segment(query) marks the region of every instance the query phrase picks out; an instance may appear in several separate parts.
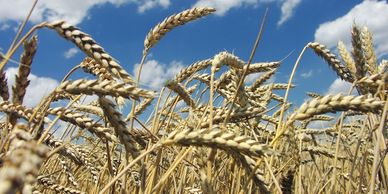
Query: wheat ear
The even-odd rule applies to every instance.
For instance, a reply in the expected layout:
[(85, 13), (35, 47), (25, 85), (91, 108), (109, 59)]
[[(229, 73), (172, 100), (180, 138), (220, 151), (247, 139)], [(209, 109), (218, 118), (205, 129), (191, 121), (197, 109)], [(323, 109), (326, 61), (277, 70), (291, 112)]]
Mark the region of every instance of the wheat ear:
[(9, 149), (4, 158), (1, 170), (0, 171), (0, 193), (22, 193), (22, 191), (25, 191), (26, 187), (33, 185), (35, 182), (39, 172), (39, 170), (43, 162), (47, 158), (48, 149), (45, 145), (39, 144), (33, 140), (32, 136), (26, 131), (28, 130), (27, 126), (18, 124), (20, 125), (16, 125), (11, 134), (10, 138)]
[(148, 53), (149, 49), (153, 47), (166, 33), (170, 31), (174, 28), (178, 26), (183, 25), (189, 22), (205, 16), (215, 11), (215, 9), (206, 7), (202, 8), (194, 8), (183, 11), (177, 14), (175, 14), (166, 18), (160, 23), (150, 30), (144, 41), (144, 46), (143, 55), (146, 55)]
[(344, 96), (339, 94), (334, 96), (332, 95), (328, 95), (321, 97), (313, 99), (301, 105), (301, 107), (290, 116), (289, 121), (292, 122), (296, 120), (303, 120), (311, 117), (315, 115), (331, 112), (351, 110), (366, 112), (377, 112), (383, 107), (383, 102), (378, 100), (374, 98), (369, 98), (366, 96)]
[(377, 72), (377, 59), (374, 51), (372, 35), (370, 31), (369, 31), (367, 27), (363, 27), (361, 31), (362, 47), (365, 59), (368, 65), (368, 69), (371, 75), (372, 74), (376, 74)]
[(198, 61), (190, 65), (186, 68), (182, 69), (175, 77), (174, 80), (179, 83), (183, 81), (195, 73), (210, 66), (212, 64), (212, 60), (211, 59), (208, 59), (204, 60)]
[(57, 21), (52, 23), (46, 24), (46, 27), (56, 30), (58, 34), (59, 34), (66, 39), (72, 42), (79, 48), (83, 51), (90, 57), (96, 60), (100, 64), (104, 67), (108, 69), (115, 77), (122, 80), (127, 83), (134, 83), (134, 81), (131, 77), (114, 58), (110, 55), (89, 35), (81, 31), (76, 27), (71, 25), (64, 21)]
[(193, 108), (195, 108), (195, 103), (193, 99), (191, 98), (190, 94), (181, 84), (174, 81), (169, 81), (166, 85), (169, 89), (177, 93), (185, 103), (189, 106)]
[(15, 84), (13, 88), (12, 87), (13, 93), (13, 97), (12, 102), (18, 104), (22, 104), (24, 96), (26, 92), (26, 88), (27, 88), (29, 84), (29, 80), (27, 78), (30, 73), (30, 67), (37, 49), (37, 36), (33, 36), (29, 41), (25, 42), (24, 47), (24, 51), (21, 56), (20, 61), (18, 72), (18, 73), (15, 77)]
[(344, 63), (349, 70), (353, 77), (357, 76), (356, 75), (356, 65), (354, 60), (351, 54), (346, 48), (345, 44), (341, 41), (339, 41), (337, 45), (337, 49)]
[(361, 32), (358, 26), (354, 25), (353, 24), (351, 35), (352, 33), (352, 42), (353, 50), (352, 52), (355, 60), (356, 66), (356, 78), (359, 79), (365, 76), (367, 71), (366, 61), (363, 52), (362, 47), (362, 43)]
[[(9, 91), (7, 82), (6, 73), (1, 70), (0, 71), (0, 95), (4, 101), (10, 100), (9, 99)], [(1, 63), (1, 59), (0, 61)]]
[(101, 81), (97, 80), (87, 80), (81, 79), (73, 82), (71, 81), (66, 81), (61, 84), (56, 88), (55, 92), (66, 92), (72, 94), (86, 94), (90, 95), (94, 94), (99, 95), (109, 95), (115, 97), (119, 97), (119, 96), (127, 98), (132, 98), (137, 100), (141, 97), (148, 98), (153, 98), (154, 92), (141, 89), (136, 87), (132, 85), (128, 85), (124, 83), (119, 83), (112, 80), (105, 80)]
[(38, 183), (42, 185), (46, 188), (53, 190), (56, 192), (60, 193), (75, 194), (85, 194), (84, 192), (71, 188), (66, 187), (56, 183), (54, 181), (47, 177), (43, 176), (39, 176), (38, 179)]
[(309, 42), (307, 46), (312, 49), (313, 49), (316, 54), (324, 59), (332, 68), (337, 74), (340, 78), (344, 80), (352, 83), (354, 80), (350, 72), (346, 67), (342, 65), (335, 55), (328, 49), (327, 50), (326, 46), (317, 42)]
[(264, 154), (272, 155), (273, 151), (266, 145), (260, 143), (245, 136), (237, 136), (236, 134), (232, 133), (225, 132), (225, 130), (213, 129), (209, 132), (206, 131), (209, 129), (204, 129), (197, 131), (188, 130), (180, 131), (175, 131), (170, 134), (166, 140), (164, 140), (162, 144), (165, 145), (175, 144), (183, 146), (192, 146), (190, 145), (199, 146), (203, 146), (220, 149), (227, 151), (233, 151), (238, 153), (242, 153), (251, 156), (256, 156), (258, 157), (266, 155)]
[(136, 158), (139, 154), (139, 152), (136, 146), (136, 142), (132, 135), (129, 132), (124, 121), (123, 121), (121, 117), (122, 117), (121, 113), (119, 112), (115, 109), (115, 105), (108, 99), (100, 96), (99, 101), (101, 108), (104, 110), (106, 118), (115, 130), (116, 135), (119, 137), (120, 142), (124, 145), (127, 152), (127, 153), (131, 154), (132, 158)]

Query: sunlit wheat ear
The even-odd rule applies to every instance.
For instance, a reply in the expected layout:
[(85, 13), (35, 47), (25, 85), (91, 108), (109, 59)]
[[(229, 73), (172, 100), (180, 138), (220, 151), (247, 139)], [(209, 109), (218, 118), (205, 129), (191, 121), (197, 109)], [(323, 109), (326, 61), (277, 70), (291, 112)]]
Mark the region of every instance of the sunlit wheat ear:
[(100, 79), (103, 80), (107, 79), (108, 80), (113, 80), (112, 74), (110, 74), (109, 70), (98, 63), (93, 59), (89, 57), (87, 57), (79, 64), (82, 69), (86, 72), (92, 74), (96, 76)]
[(64, 174), (66, 174), (66, 177), (68, 181), (69, 182), (75, 187), (79, 186), (78, 185), (78, 184), (74, 176), (74, 174), (71, 169), (67, 162), (67, 161), (62, 158), (58, 157), (60, 158), (58, 158), (60, 166), (61, 167)]
[(181, 70), (175, 77), (174, 80), (179, 83), (183, 81), (195, 73), (208, 67), (212, 64), (212, 59), (208, 59), (204, 60), (198, 61)]
[(268, 146), (255, 141), (248, 137), (244, 136), (238, 136), (235, 134), (227, 132), (223, 130), (215, 129), (208, 131), (205, 129), (199, 131), (185, 130), (181, 132), (175, 131), (170, 134), (167, 139), (163, 141), (163, 145), (177, 144), (183, 146), (192, 146), (190, 145), (199, 146), (204, 146), (208, 147), (221, 149), (227, 151), (234, 151), (238, 153), (242, 153), (251, 156), (263, 156), (267, 154), (271, 155), (274, 153)]
[(111, 134), (109, 129), (104, 127), (99, 123), (81, 113), (78, 113), (71, 110), (60, 107), (55, 107), (57, 108), (51, 108), (47, 110), (48, 115), (49, 114), (56, 115), (61, 115), (60, 118), (62, 120), (70, 123), (74, 125), (78, 126), (83, 129), (85, 128), (86, 129), (93, 134), (96, 134), (98, 137), (106, 139), (113, 142), (118, 142), (117, 138), (115, 135)]
[(151, 104), (153, 100), (153, 98), (146, 98), (142, 100), (135, 108), (135, 115), (139, 115), (140, 114), (150, 105), (151, 105)]
[(353, 49), (352, 53), (354, 57), (356, 66), (356, 79), (359, 79), (365, 76), (367, 71), (367, 67), (366, 60), (364, 56), (362, 48), (362, 44), (361, 31), (357, 25), (353, 25), (351, 35), (352, 33), (352, 43)]
[(154, 92), (141, 89), (136, 87), (132, 85), (128, 85), (124, 83), (119, 83), (115, 81), (111, 80), (102, 80), (104, 81), (96, 80), (85, 80), (82, 79), (74, 81), (66, 81), (62, 83), (56, 88), (55, 92), (66, 92), (72, 94), (83, 94), (94, 95), (92, 94), (101, 95), (109, 95), (113, 97), (120, 97), (138, 99), (141, 97), (148, 98), (153, 98), (155, 94)]
[[(332, 150), (322, 147), (313, 146), (309, 146), (302, 149), (302, 151), (309, 152), (317, 155), (321, 155), (332, 158), (336, 157), (336, 155)], [(345, 160), (348, 159), (347, 157), (343, 156), (337, 156), (337, 158), (341, 160)]]
[(219, 68), (224, 65), (226, 65), (230, 67), (231, 68), (242, 70), (244, 67), (245, 62), (240, 59), (236, 56), (230, 53), (226, 52), (220, 52), (219, 54), (215, 55), (213, 59), (212, 64), (214, 67)]
[(250, 89), (251, 91), (255, 91), (256, 88), (260, 87), (260, 86), (274, 75), (277, 69), (276, 68), (270, 71), (265, 73), (261, 76), (251, 85)]
[(323, 96), (317, 93), (312, 92), (308, 92), (306, 93), (309, 97), (314, 98), (318, 98)]
[(76, 27), (71, 25), (64, 21), (57, 21), (52, 23), (46, 24), (46, 27), (56, 30), (61, 36), (68, 40), (72, 42), (79, 48), (83, 51), (90, 57), (94, 59), (98, 63), (111, 72), (113, 76), (117, 78), (122, 80), (127, 83), (135, 83), (131, 77), (113, 57), (109, 54), (89, 35), (81, 31)]
[(195, 108), (195, 103), (193, 99), (191, 98), (190, 94), (181, 84), (174, 81), (168, 81), (166, 85), (169, 89), (177, 93), (184, 102), (189, 106), (193, 108)]
[(281, 63), (281, 61), (275, 61), (273, 62), (266, 62), (254, 63), (250, 65), (248, 71), (247, 70), (247, 75), (249, 74), (263, 72), (267, 72), (273, 70), (275, 68), (279, 67)]
[(100, 96), (99, 101), (101, 108), (104, 110), (106, 118), (115, 130), (116, 135), (119, 137), (120, 143), (122, 143), (125, 147), (127, 154), (131, 154), (132, 158), (136, 158), (139, 154), (139, 152), (136, 146), (136, 142), (134, 138), (129, 132), (124, 121), (122, 120), (122, 116), (120, 112), (119, 112), (115, 109), (115, 105), (108, 99)]
[(356, 65), (353, 58), (351, 54), (346, 48), (345, 44), (341, 41), (339, 41), (337, 47), (337, 49), (344, 63), (349, 70), (352, 76), (355, 77), (356, 75)]
[(0, 170), (0, 193), (23, 193), (21, 192), (29, 189), (26, 187), (29, 187), (34, 184), (39, 173), (40, 168), (47, 156), (49, 150), (45, 145), (39, 144), (35, 141), (27, 131), (28, 129), (26, 125), (17, 124), (13, 130), (9, 138), (9, 149), (2, 158), (2, 167)]
[(382, 74), (385, 73), (388, 68), (388, 61), (386, 60), (382, 60), (379, 65), (378, 68), (378, 73)]
[(189, 22), (210, 14), (211, 13), (215, 11), (215, 9), (213, 8), (203, 7), (205, 8), (194, 8), (183, 11), (177, 14), (175, 14), (166, 18), (160, 23), (150, 30), (147, 36), (144, 41), (144, 46), (143, 55), (147, 54), (150, 48), (151, 48), (168, 32), (180, 25), (183, 25)]
[(330, 95), (325, 96), (313, 99), (301, 105), (301, 107), (297, 110), (290, 116), (289, 121), (292, 122), (296, 120), (303, 120), (311, 117), (315, 115), (322, 114), (330, 112), (353, 110), (365, 112), (379, 112), (383, 106), (383, 102), (378, 100), (374, 98), (369, 98), (366, 96), (344, 96), (340, 94), (334, 96)]
[(49, 178), (45, 176), (39, 176), (38, 179), (38, 184), (42, 185), (44, 187), (42, 188), (53, 190), (58, 193), (78, 194), (85, 194), (85, 192), (79, 191), (79, 190), (68, 187), (63, 186), (57, 183)]
[(370, 31), (369, 31), (367, 27), (363, 27), (361, 31), (362, 47), (365, 58), (366, 61), (368, 65), (368, 69), (371, 75), (372, 74), (376, 74), (377, 72), (377, 59), (374, 51), (372, 35)]
[(51, 138), (53, 137), (49, 137), (43, 142), (51, 148), (53, 149), (61, 147), (63, 147), (63, 149), (59, 150), (58, 153), (62, 156), (67, 158), (74, 162), (74, 163), (78, 165), (82, 165), (83, 163), (83, 162), (80, 157), (80, 153), (79, 153), (71, 146), (62, 146), (64, 145), (63, 141), (57, 139)]
[(15, 77), (15, 84), (12, 89), (13, 91), (13, 97), (12, 101), (13, 103), (22, 104), (24, 96), (26, 92), (26, 88), (28, 87), (29, 83), (28, 76), (30, 73), (30, 67), (37, 49), (37, 36), (33, 36), (29, 41), (25, 42), (24, 46), (24, 50), (21, 56), (20, 61), (18, 72), (18, 73)]
[(337, 58), (330, 50), (326, 48), (326, 46), (317, 42), (310, 42), (308, 45), (309, 48), (313, 49), (316, 54), (321, 57), (328, 63), (341, 79), (342, 79), (349, 82), (353, 82), (354, 80), (348, 68), (344, 66), (343, 66)]

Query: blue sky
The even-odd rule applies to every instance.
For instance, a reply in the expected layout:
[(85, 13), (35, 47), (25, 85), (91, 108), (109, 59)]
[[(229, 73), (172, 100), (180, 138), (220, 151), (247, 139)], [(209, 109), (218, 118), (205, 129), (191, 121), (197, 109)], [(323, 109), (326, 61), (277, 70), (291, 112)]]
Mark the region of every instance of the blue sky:
[[(141, 59), (144, 38), (151, 28), (170, 15), (195, 6), (211, 6), (219, 10), (214, 14), (175, 29), (165, 37), (153, 48), (143, 71), (141, 84), (156, 90), (162, 86), (165, 80), (171, 78), (179, 69), (199, 60), (209, 58), (224, 50), (231, 52), (247, 62), (265, 9), (269, 8), (265, 29), (254, 62), (281, 60), (292, 51), (292, 55), (285, 60), (275, 77), (276, 82), (286, 82), (297, 57), (304, 45), (311, 41), (316, 40), (328, 45), (334, 51), (338, 40), (343, 40), (350, 50), (350, 31), (353, 21), (361, 25), (367, 25), (375, 36), (377, 53), (380, 61), (388, 52), (388, 24), (384, 18), (388, 18), (388, 5), (387, 1), (333, 0), (196, 0), (190, 1), (172, 0), (40, 0), (27, 27), (46, 20), (64, 19), (76, 25), (89, 34), (114, 57), (118, 60), (127, 71), (133, 74), (136, 65)], [(33, 77), (31, 83), (33, 89), (27, 91), (28, 98), (31, 98), (30, 106), (38, 102), (33, 99), (38, 99), (57, 84), (71, 68), (78, 64), (85, 56), (70, 43), (57, 35), (54, 31), (44, 29), (38, 31), (38, 51), (32, 66)], [(304, 56), (295, 79), (296, 88), (291, 92), (291, 99), (298, 104), (305, 100), (305, 92), (312, 91), (324, 94), (345, 91), (348, 85), (336, 78), (335, 73), (317, 56), (309, 50)], [(33, 0), (0, 0), (0, 47), (6, 52), (15, 34), (15, 30), (27, 13)], [(18, 64), (8, 63), (5, 69), (9, 75), (10, 85)], [(88, 76), (79, 71), (72, 78), (78, 78)], [(21, 52), (20, 50), (11, 58), (17, 61)]]

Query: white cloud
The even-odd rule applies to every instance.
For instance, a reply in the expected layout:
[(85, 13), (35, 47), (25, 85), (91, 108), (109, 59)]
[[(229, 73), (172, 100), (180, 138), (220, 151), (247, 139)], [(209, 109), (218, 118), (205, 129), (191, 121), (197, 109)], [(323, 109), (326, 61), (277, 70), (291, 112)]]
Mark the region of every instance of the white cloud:
[[(30, 81), (30, 83), (26, 91), (26, 94), (24, 98), (23, 104), (28, 107), (33, 107), (39, 104), (39, 102), (57, 87), (59, 83), (57, 80), (47, 77), (39, 77), (33, 74), (30, 74), (28, 78)], [(10, 67), (5, 71), (8, 79), (8, 85), (10, 88), (14, 85), (15, 81), (15, 76), (18, 72), (18, 68), (14, 67)]]
[[(78, 24), (82, 22), (88, 15), (88, 13), (92, 8), (106, 4), (111, 4), (115, 6), (120, 6), (124, 4), (131, 3), (136, 3), (139, 7), (139, 12), (151, 9), (158, 6), (167, 7), (170, 5), (170, 0), (39, 0), (31, 16), (30, 21), (35, 23), (45, 21), (52, 21), (62, 19), (60, 20), (65, 20), (72, 24)], [(33, 1), (29, 0), (0, 0), (0, 22), (4, 23), (8, 21), (22, 21), (26, 16), (29, 10), (32, 5)]]
[[(154, 90), (159, 90), (164, 85), (167, 80), (173, 78), (180, 70), (184, 68), (183, 64), (182, 63), (177, 61), (173, 61), (168, 65), (163, 64), (155, 60), (149, 60), (144, 63), (141, 74), (140, 80), (140, 84)], [(136, 64), (134, 70), (133, 74), (136, 75), (139, 69), (139, 64)]]
[(310, 71), (302, 73), (301, 76), (302, 77), (306, 79), (311, 77), (313, 75), (313, 71), (311, 69)]
[(141, 4), (139, 5), (138, 10), (141, 14), (142, 13), (146, 11), (155, 7), (160, 6), (163, 8), (167, 8), (170, 4), (170, 0), (147, 0), (145, 1)]
[(10, 25), (6, 23), (4, 23), (0, 25), (0, 31), (4, 31), (9, 29), (10, 27)]
[[(337, 78), (330, 86), (328, 90), (327, 94), (335, 95), (340, 93), (344, 95), (348, 95), (349, 92), (352, 85), (351, 83), (344, 81), (339, 78)], [(356, 89), (353, 89), (352, 95), (356, 95), (357, 94)]]
[(217, 10), (215, 14), (218, 15), (223, 15), (231, 9), (234, 8), (238, 8), (242, 6), (255, 6), (258, 4), (258, 0), (198, 0), (194, 6), (192, 7), (212, 7), (216, 9)]
[(279, 21), (278, 22), (278, 26), (282, 25), (285, 22), (290, 18), (292, 17), (294, 10), (299, 4), (302, 0), (199, 0), (192, 6), (195, 7), (205, 7), (203, 6), (211, 7), (215, 8), (217, 10), (215, 14), (221, 16), (225, 15), (227, 12), (233, 8), (238, 8), (244, 6), (257, 7), (258, 5), (272, 3), (281, 3), (281, 17)]
[(319, 26), (315, 33), (315, 40), (324, 44), (331, 48), (337, 45), (338, 41), (340, 40), (344, 41), (346, 45), (350, 45), (351, 29), (353, 22), (359, 25), (363, 25), (367, 26), (373, 35), (377, 55), (381, 56), (388, 53), (388, 23), (386, 22), (388, 17), (388, 2), (384, 1), (379, 1), (371, 0), (369, 1), (364, 1), (352, 8), (349, 12), (342, 16), (332, 21), (325, 22)]
[(64, 57), (67, 59), (71, 58), (73, 57), (80, 52), (78, 48), (72, 47), (74, 48), (71, 48), (66, 51), (65, 50)]
[(281, 17), (277, 24), (279, 26), (283, 24), (292, 17), (293, 14), (296, 7), (300, 4), (301, 0), (284, 0), (284, 1), (281, 7)]

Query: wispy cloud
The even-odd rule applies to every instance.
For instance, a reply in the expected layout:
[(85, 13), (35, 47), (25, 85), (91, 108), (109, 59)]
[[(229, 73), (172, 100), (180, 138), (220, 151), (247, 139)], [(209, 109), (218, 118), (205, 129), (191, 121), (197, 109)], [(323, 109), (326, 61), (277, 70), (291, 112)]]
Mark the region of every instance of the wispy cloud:
[(281, 17), (277, 24), (279, 26), (283, 24), (292, 17), (296, 8), (301, 2), (301, 0), (284, 0), (281, 7)]
[[(169, 64), (168, 65), (158, 62), (160, 61), (154, 60), (150, 60), (146, 62), (145, 62), (142, 69), (141, 75), (140, 84), (150, 88), (151, 89), (155, 90), (159, 90), (164, 85), (167, 80), (173, 78), (173, 76), (177, 74), (180, 70), (184, 68), (184, 66), (181, 62), (177, 61), (173, 61)], [(133, 74), (136, 75), (139, 69), (139, 64), (136, 64), (134, 69)]]
[(297, 7), (300, 4), (301, 0), (199, 0), (192, 6), (195, 7), (201, 7), (206, 6), (216, 8), (217, 10), (215, 14), (221, 16), (225, 15), (226, 13), (232, 9), (236, 9), (242, 7), (256, 7), (263, 4), (276, 3), (281, 3), (281, 15), (280, 19), (277, 24), (279, 26), (283, 24), (292, 17), (294, 11)]
[[(337, 78), (330, 86), (326, 94), (332, 94), (330, 95), (340, 94), (347, 95), (349, 92), (351, 88), (352, 84), (348, 82), (344, 81), (339, 78)], [(357, 94), (357, 93), (355, 89), (354, 89), (352, 93), (350, 94), (355, 95)]]
[(71, 58), (73, 57), (80, 52), (78, 48), (72, 47), (74, 48), (71, 48), (66, 51), (65, 50), (64, 57), (67, 59)]
[[(30, 21), (35, 23), (43, 21), (65, 20), (72, 24), (78, 24), (88, 17), (90, 9), (107, 4), (110, 4), (116, 6), (121, 6), (129, 3), (133, 3), (138, 5), (138, 11), (141, 12), (160, 6), (165, 8), (170, 5), (170, 0), (40, 0), (31, 16)], [(4, 22), (11, 21), (22, 21), (25, 17), (29, 10), (32, 5), (33, 1), (29, 0), (2, 0), (0, 3), (0, 21)]]
[(366, 25), (372, 33), (373, 35), (377, 55), (381, 56), (388, 53), (388, 23), (386, 22), (388, 17), (388, 2), (384, 1), (379, 1), (371, 0), (369, 1), (364, 1), (352, 8), (349, 12), (342, 16), (338, 18), (331, 21), (326, 22), (319, 25), (315, 32), (315, 40), (324, 44), (331, 48), (335, 47), (340, 39), (341, 40), (344, 41), (346, 45), (350, 45), (351, 29), (354, 22), (359, 25)]
[(313, 71), (311, 69), (310, 71), (301, 73), (301, 77), (305, 79), (309, 78), (313, 75)]

